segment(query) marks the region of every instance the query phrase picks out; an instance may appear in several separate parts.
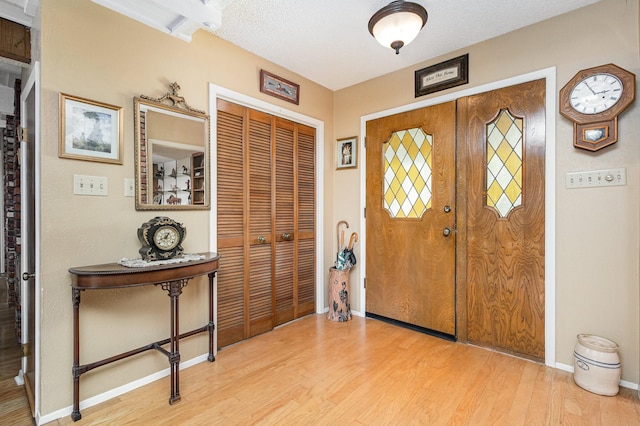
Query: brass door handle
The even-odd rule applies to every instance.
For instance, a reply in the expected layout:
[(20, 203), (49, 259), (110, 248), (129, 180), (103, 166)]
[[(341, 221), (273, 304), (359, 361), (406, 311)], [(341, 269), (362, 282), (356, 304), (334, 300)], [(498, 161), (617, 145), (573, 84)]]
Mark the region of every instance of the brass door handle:
[(266, 237), (262, 235), (259, 235), (257, 239), (258, 241), (258, 243), (262, 244), (266, 242)]
[(282, 233), (281, 236), (282, 240), (285, 241), (291, 240), (291, 234), (289, 233)]

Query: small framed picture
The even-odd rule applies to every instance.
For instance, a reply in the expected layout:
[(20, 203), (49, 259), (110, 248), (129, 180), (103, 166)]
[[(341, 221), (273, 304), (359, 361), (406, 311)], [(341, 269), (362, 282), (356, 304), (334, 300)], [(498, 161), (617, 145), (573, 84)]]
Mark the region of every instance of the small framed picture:
[(272, 74), (264, 70), (260, 70), (260, 92), (273, 96), (298, 105), (299, 103), (299, 85)]
[(61, 93), (59, 97), (59, 157), (66, 158), (109, 163), (122, 164), (123, 133), (122, 118), (123, 111), (122, 107), (107, 104)]
[(337, 169), (342, 169), (353, 168), (357, 167), (357, 137), (353, 137), (345, 138), (337, 140)]

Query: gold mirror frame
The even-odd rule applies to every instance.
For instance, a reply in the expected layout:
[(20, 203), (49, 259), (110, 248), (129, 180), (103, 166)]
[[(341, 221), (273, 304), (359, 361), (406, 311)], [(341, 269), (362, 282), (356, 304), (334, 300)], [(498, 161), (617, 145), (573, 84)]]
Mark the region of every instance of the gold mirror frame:
[(188, 105), (182, 96), (178, 94), (180, 86), (175, 82), (170, 85), (171, 90), (161, 97), (155, 98), (142, 95), (134, 98), (135, 148), (135, 171), (136, 187), (135, 202), (136, 210), (210, 210), (210, 136), (209, 115)]

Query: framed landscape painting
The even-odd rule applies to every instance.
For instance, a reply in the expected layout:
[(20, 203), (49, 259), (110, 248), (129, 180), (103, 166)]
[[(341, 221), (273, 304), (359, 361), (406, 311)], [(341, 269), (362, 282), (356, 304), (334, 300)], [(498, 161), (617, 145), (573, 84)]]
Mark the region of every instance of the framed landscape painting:
[(66, 94), (60, 92), (59, 101), (59, 157), (83, 160), (118, 164), (122, 164), (122, 141), (123, 137), (122, 120), (122, 107), (112, 105)]

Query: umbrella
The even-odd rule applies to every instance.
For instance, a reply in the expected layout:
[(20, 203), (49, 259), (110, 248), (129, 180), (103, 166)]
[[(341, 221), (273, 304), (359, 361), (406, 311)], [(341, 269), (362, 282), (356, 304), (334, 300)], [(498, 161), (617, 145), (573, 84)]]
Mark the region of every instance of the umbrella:
[(345, 257), (347, 261), (351, 264), (351, 266), (355, 265), (357, 262), (353, 249), (354, 244), (358, 241), (358, 234), (354, 232), (355, 233), (352, 233), (349, 241), (349, 245), (347, 247), (344, 251)]
[(349, 269), (356, 264), (357, 260), (353, 252), (353, 247), (355, 243), (358, 239), (358, 235), (354, 231), (351, 235), (348, 246), (343, 246), (344, 242), (344, 232), (341, 236), (340, 249), (338, 253), (337, 259), (335, 263), (335, 268), (339, 270), (344, 270)]
[(346, 248), (344, 245), (344, 229), (341, 230), (341, 225), (345, 225), (348, 230), (349, 226), (348, 223), (342, 220), (338, 222), (336, 227), (337, 239), (338, 252), (337, 259), (334, 265), (336, 269), (341, 270), (347, 269), (351, 266), (347, 264), (347, 260), (344, 252)]

